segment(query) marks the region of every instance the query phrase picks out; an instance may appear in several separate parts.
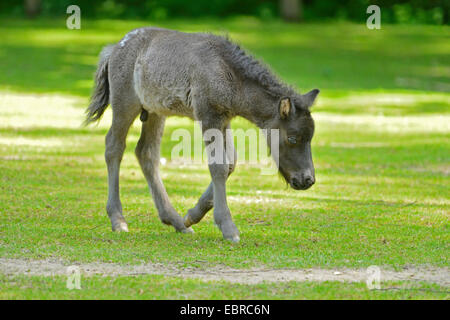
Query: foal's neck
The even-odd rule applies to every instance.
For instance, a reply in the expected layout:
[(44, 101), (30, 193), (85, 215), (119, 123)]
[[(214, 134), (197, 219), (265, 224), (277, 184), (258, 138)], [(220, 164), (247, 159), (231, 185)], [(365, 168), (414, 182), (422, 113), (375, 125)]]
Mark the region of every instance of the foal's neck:
[(238, 104), (237, 115), (242, 116), (262, 129), (267, 129), (272, 128), (273, 124), (278, 116), (278, 104), (280, 97), (270, 94), (260, 86), (254, 83), (250, 83), (245, 85), (242, 91), (242, 96)]

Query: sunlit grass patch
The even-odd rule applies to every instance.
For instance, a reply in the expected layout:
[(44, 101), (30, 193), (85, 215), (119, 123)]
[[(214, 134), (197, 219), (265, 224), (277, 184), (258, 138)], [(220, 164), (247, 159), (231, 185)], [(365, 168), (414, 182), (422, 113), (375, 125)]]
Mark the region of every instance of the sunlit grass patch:
[(388, 90), (380, 90), (376, 91), (347, 91), (345, 94), (332, 92), (328, 95), (326, 95), (319, 100), (316, 107), (317, 111), (326, 112), (333, 112), (341, 114), (347, 114), (376, 115), (381, 116), (385, 115), (392, 116), (419, 115), (435, 114), (442, 115), (450, 112), (449, 95), (444, 93), (428, 92), (407, 92)]
[(83, 109), (79, 108), (87, 103), (87, 99), (78, 98), (73, 96), (57, 94), (20, 94), (2, 91), (0, 94), (0, 128), (6, 128), (10, 130), (29, 129), (35, 127), (46, 128), (50, 127), (63, 129), (74, 128), (80, 129), (83, 118)]
[(428, 116), (424, 115), (410, 116), (402, 116), (367, 115), (363, 114), (357, 115), (343, 115), (337, 114), (317, 113), (314, 118), (323, 123), (325, 130), (333, 131), (338, 127), (345, 126), (352, 130), (358, 127), (360, 128), (364, 127), (368, 131), (372, 130), (375, 131), (389, 133), (401, 133), (405, 132), (418, 133), (431, 133), (435, 132), (440, 133), (446, 133), (450, 132), (450, 115), (434, 115)]

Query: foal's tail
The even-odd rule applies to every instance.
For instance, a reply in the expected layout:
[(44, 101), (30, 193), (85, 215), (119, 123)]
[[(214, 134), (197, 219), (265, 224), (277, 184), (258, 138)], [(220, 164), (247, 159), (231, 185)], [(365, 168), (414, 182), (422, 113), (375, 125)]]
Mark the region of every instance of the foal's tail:
[(86, 118), (83, 125), (87, 125), (91, 123), (99, 120), (103, 114), (109, 103), (109, 90), (108, 71), (108, 67), (109, 57), (112, 51), (114, 45), (110, 45), (103, 48), (102, 52), (100, 54), (100, 58), (99, 62), (95, 76), (95, 87), (91, 97), (90, 104), (86, 111)]

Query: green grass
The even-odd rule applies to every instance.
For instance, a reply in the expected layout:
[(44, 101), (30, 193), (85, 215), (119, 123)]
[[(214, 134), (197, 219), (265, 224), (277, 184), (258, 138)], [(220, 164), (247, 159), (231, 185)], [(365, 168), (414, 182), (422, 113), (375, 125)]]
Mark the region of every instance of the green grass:
[(345, 94), (345, 90), (406, 89), (425, 91), (449, 91), (450, 57), (449, 26), (384, 25), (381, 30), (370, 30), (364, 25), (346, 23), (294, 25), (277, 22), (264, 22), (251, 18), (238, 18), (223, 20), (170, 20), (165, 22), (98, 20), (92, 21), (83, 19), (82, 30), (67, 30), (64, 18), (49, 20), (30, 21), (5, 19), (1, 24), (0, 65), (1, 69), (0, 82), (8, 88), (22, 91), (47, 92), (52, 91), (87, 96), (91, 90), (91, 79), (99, 52), (104, 44), (118, 42), (130, 29), (151, 25), (172, 28), (190, 32), (211, 31), (221, 34), (226, 34), (272, 66), (287, 82), (304, 90), (317, 87), (328, 90), (333, 89)]
[[(127, 234), (112, 233), (105, 211), (106, 191), (106, 168), (103, 160), (104, 138), (110, 122), (110, 109), (98, 127), (80, 127), (90, 91), (98, 53), (103, 45), (117, 41), (132, 28), (152, 23), (137, 21), (83, 21), (82, 30), (66, 30), (64, 21), (3, 20), (0, 30), (0, 168), (0, 257), (62, 258), (68, 261), (138, 263), (145, 261), (168, 262), (189, 266), (227, 265), (236, 268), (263, 266), (280, 268), (389, 266), (395, 268), (410, 265), (449, 266), (449, 214), (450, 58), (449, 27), (384, 25), (378, 32), (357, 24), (294, 25), (240, 18), (227, 20), (169, 21), (158, 25), (189, 31), (229, 31), (230, 36), (268, 63), (286, 81), (304, 91), (317, 87), (322, 89), (318, 104), (313, 108), (317, 126), (313, 146), (317, 184), (306, 192), (291, 191), (277, 176), (262, 176), (256, 166), (240, 165), (227, 184), (230, 210), (241, 233), (241, 244), (233, 245), (223, 241), (209, 214), (195, 229), (195, 235), (182, 235), (161, 224), (133, 152), (139, 133), (138, 120), (131, 130), (121, 170), (121, 191), (124, 214), (132, 231)], [(183, 168), (171, 162), (161, 168), (165, 184), (174, 206), (183, 215), (194, 204), (210, 180), (206, 166)], [(338, 292), (342, 289), (349, 298), (387, 298), (418, 297), (416, 291), (368, 293), (361, 289), (365, 286), (334, 283), (306, 284), (281, 284), (269, 296), (259, 292), (265, 286), (254, 286), (247, 297), (302, 298), (294, 290), (305, 291), (304, 297), (342, 297)], [(60, 284), (44, 278), (24, 278), (17, 283), (34, 283), (32, 288), (20, 290), (11, 284), (1, 297), (60, 297)], [(212, 287), (211, 294), (203, 297), (227, 298), (221, 284), (205, 284), (195, 280), (179, 280), (149, 277), (168, 289), (155, 298), (175, 297), (190, 288)], [(76, 297), (92, 297), (111, 280), (122, 288), (131, 285), (124, 297), (137, 297), (131, 286), (145, 285), (146, 277), (107, 279), (94, 277), (89, 280), (99, 290), (72, 294)], [(171, 133), (181, 127), (194, 130), (190, 120), (174, 118), (168, 121), (164, 137), (162, 155), (169, 160), (172, 146)], [(229, 297), (241, 297), (247, 286), (238, 286)], [(232, 127), (248, 128), (253, 126), (242, 120), (235, 120)], [(39, 293), (39, 289), (48, 285), (51, 291)]]
[(293, 299), (297, 300), (312, 299), (448, 299), (449, 293), (445, 288), (425, 283), (389, 282), (384, 284), (379, 290), (369, 290), (364, 283), (351, 283), (329, 282), (316, 283), (308, 282), (289, 282), (281, 284), (266, 283), (255, 285), (232, 284), (224, 282), (203, 282), (196, 280), (189, 280), (159, 276), (142, 276), (114, 277), (94, 276), (80, 279), (81, 290), (74, 289), (70, 290), (66, 287), (67, 278), (60, 276), (54, 277), (20, 276), (8, 277), (0, 275), (0, 299), (144, 299), (175, 299), (180, 300), (203, 299), (219, 299), (223, 300), (242, 299)]

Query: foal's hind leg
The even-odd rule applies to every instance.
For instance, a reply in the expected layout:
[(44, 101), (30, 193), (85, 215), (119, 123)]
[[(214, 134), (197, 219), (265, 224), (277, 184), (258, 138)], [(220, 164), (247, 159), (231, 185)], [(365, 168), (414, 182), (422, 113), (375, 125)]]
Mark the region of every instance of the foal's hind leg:
[(113, 231), (123, 231), (128, 232), (128, 226), (122, 214), (122, 208), (119, 191), (119, 175), (120, 165), (126, 145), (126, 136), (131, 125), (139, 113), (140, 106), (121, 108), (123, 106), (113, 103), (113, 116), (112, 125), (106, 136), (105, 143), (105, 158), (108, 170), (108, 191), (107, 212), (111, 222)]
[(165, 118), (154, 114), (149, 114), (148, 118), (142, 125), (141, 135), (135, 150), (136, 155), (138, 159), (143, 172), (147, 180), (155, 205), (157, 208), (161, 221), (166, 224), (171, 225), (178, 231), (185, 233), (190, 233), (194, 231), (190, 228), (186, 228), (182, 218), (176, 211), (171, 204), (159, 173), (160, 151), (160, 144), (164, 128)]
[[(184, 223), (186, 227), (196, 224), (205, 216), (207, 212), (213, 208), (213, 183), (211, 182), (207, 188), (198, 201), (194, 208), (188, 210), (188, 212), (184, 218)], [(228, 124), (226, 128), (226, 134), (225, 147), (227, 151), (227, 156), (229, 160), (229, 169), (228, 178), (233, 172), (235, 168), (237, 159), (237, 155), (236, 151), (234, 147), (233, 138), (232, 134), (230, 130), (230, 125)]]

